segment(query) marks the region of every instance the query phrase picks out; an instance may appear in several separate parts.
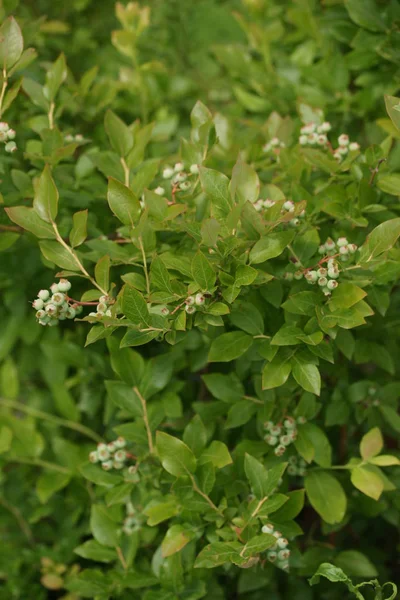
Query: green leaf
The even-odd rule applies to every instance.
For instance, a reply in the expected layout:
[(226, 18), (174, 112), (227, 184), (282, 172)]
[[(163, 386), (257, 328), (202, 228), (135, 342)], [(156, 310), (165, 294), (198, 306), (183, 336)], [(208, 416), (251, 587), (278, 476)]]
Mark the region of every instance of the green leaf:
[(369, 497), (375, 500), (379, 500), (384, 488), (384, 481), (377, 473), (366, 466), (360, 466), (351, 470), (351, 482), (356, 488)]
[(73, 218), (73, 226), (70, 232), (69, 237), (70, 243), (73, 248), (78, 246), (82, 244), (85, 240), (87, 236), (87, 224), (88, 210), (87, 209), (74, 213)]
[(211, 444), (207, 449), (203, 451), (198, 460), (198, 464), (202, 465), (210, 461), (216, 468), (222, 468), (229, 464), (233, 462), (228, 449), (224, 443), (217, 440), (213, 440)]
[(290, 360), (290, 356), (285, 355), (278, 352), (272, 361), (266, 364), (262, 372), (262, 389), (264, 390), (279, 387), (286, 382), (290, 374), (292, 367)]
[(351, 576), (367, 578), (377, 577), (378, 573), (375, 567), (365, 555), (356, 550), (346, 550), (341, 552), (335, 557), (334, 562), (337, 567), (345, 569), (347, 574)]
[(115, 113), (108, 109), (105, 115), (104, 125), (112, 147), (119, 156), (123, 158), (127, 156), (133, 145), (133, 136), (131, 131), (119, 117)]
[(79, 271), (77, 264), (73, 256), (62, 246), (58, 242), (52, 241), (43, 241), (38, 244), (45, 258), (51, 262), (64, 269), (72, 271)]
[(173, 517), (179, 513), (179, 506), (175, 497), (171, 499), (165, 499), (165, 501), (155, 503), (152, 500), (149, 505), (143, 510), (143, 514), (148, 517), (147, 525), (152, 526), (150, 527), (157, 525), (162, 522)]
[(361, 27), (374, 32), (385, 31), (386, 27), (382, 19), (382, 14), (379, 10), (374, 0), (345, 0), (345, 6), (352, 20)]
[(318, 369), (316, 365), (308, 361), (300, 355), (297, 354), (293, 356), (292, 363), (292, 374), (297, 383), (304, 389), (319, 396), (321, 387), (321, 377)]
[(46, 72), (46, 83), (43, 89), (44, 96), (51, 102), (53, 102), (61, 85), (65, 80), (67, 76), (67, 68), (64, 54), (62, 52), (57, 59)]
[(385, 95), (385, 103), (387, 112), (392, 122), (396, 129), (400, 131), (400, 98), (394, 97), (393, 96)]
[(326, 578), (332, 582), (345, 582), (349, 581), (349, 579), (342, 569), (335, 566), (329, 563), (322, 563), (316, 572), (309, 580), (311, 586), (319, 583), (321, 576)]
[(141, 213), (140, 204), (135, 194), (125, 185), (112, 177), (109, 177), (108, 182), (107, 200), (111, 210), (116, 217), (125, 225), (130, 226), (134, 226), (137, 222)]
[(390, 455), (381, 455), (374, 457), (369, 460), (370, 463), (379, 466), (385, 466), (400, 465), (400, 461), (397, 457)]
[(266, 550), (270, 548), (276, 544), (276, 538), (271, 534), (266, 534), (262, 533), (264, 534), (257, 535), (253, 537), (247, 542), (245, 546), (241, 552), (241, 556), (245, 558), (249, 558)]
[(260, 182), (257, 174), (255, 170), (244, 162), (240, 155), (233, 169), (230, 187), (230, 191), (233, 198), (236, 198), (237, 202), (242, 205), (247, 201), (254, 203), (259, 198), (260, 186)]
[(384, 418), (391, 428), (393, 428), (396, 432), (400, 433), (400, 417), (397, 411), (392, 407), (388, 405), (380, 404), (379, 409), (382, 414)]
[(12, 440), (13, 438), (13, 430), (8, 427), (4, 425), (0, 429), (0, 454), (6, 452), (10, 449)]
[(36, 212), (41, 219), (49, 223), (56, 220), (58, 209), (58, 202), (59, 194), (52, 177), (49, 165), (46, 165), (39, 179), (39, 181), (35, 191), (33, 206)]
[(375, 427), (366, 434), (363, 437), (360, 444), (360, 452), (361, 456), (364, 460), (368, 460), (376, 456), (380, 453), (383, 448), (383, 440), (381, 432), (378, 427)]
[(202, 188), (208, 199), (210, 200), (212, 208), (212, 215), (218, 218), (223, 218), (228, 215), (232, 207), (232, 202), (229, 190), (229, 179), (223, 174), (216, 170), (200, 167), (200, 180)]
[(343, 282), (333, 291), (332, 296), (328, 304), (331, 311), (349, 308), (364, 298), (367, 294), (365, 291), (356, 285), (348, 282)]
[(97, 542), (105, 546), (117, 546), (119, 538), (118, 533), (118, 525), (110, 516), (109, 510), (106, 509), (103, 505), (97, 504), (93, 504), (91, 508), (90, 525), (92, 533)]
[(196, 459), (193, 453), (187, 445), (179, 439), (165, 433), (158, 431), (156, 435), (156, 441), (157, 449), (163, 468), (169, 473), (178, 477), (187, 475), (194, 472), (196, 468)]
[[(217, 542), (210, 544), (203, 549), (197, 557), (193, 568), (213, 568), (227, 562), (231, 562), (231, 559), (239, 559), (240, 555), (239, 554), (243, 547), (239, 542)], [(242, 562), (246, 562), (244, 558)]]
[(203, 221), (201, 228), (202, 243), (209, 247), (215, 247), (217, 242), (218, 236), (221, 226), (217, 220), (211, 218)]
[(174, 295), (174, 291), (171, 285), (171, 279), (168, 271), (165, 265), (160, 257), (156, 256), (153, 260), (151, 264), (150, 272), (150, 276), (151, 284), (155, 287), (160, 290), (169, 292), (170, 294)]
[(251, 263), (256, 264), (262, 263), (270, 259), (281, 255), (287, 246), (294, 239), (295, 232), (290, 231), (271, 233), (266, 236), (261, 238), (254, 246), (251, 251), (249, 258)]
[(233, 325), (254, 336), (264, 333), (264, 321), (262, 316), (258, 309), (251, 302), (243, 302), (235, 306), (230, 315), (230, 319)]
[(304, 506), (305, 497), (305, 493), (303, 489), (299, 489), (285, 494), (287, 496), (287, 500), (283, 506), (277, 510), (274, 514), (274, 521), (283, 522), (294, 519), (302, 510)]
[(149, 321), (150, 317), (147, 305), (141, 293), (129, 285), (126, 285), (123, 290), (122, 303), (122, 310), (125, 316), (132, 322), (136, 324), (142, 324), (149, 325)]
[(255, 280), (257, 278), (258, 272), (257, 270), (247, 265), (239, 265), (236, 271), (235, 278), (235, 286), (244, 286), (251, 285)]
[(105, 381), (107, 392), (112, 402), (119, 408), (134, 416), (142, 417), (143, 412), (140, 400), (131, 387), (120, 381), (113, 381)]
[(4, 69), (9, 70), (18, 61), (22, 54), (23, 48), (23, 37), (19, 25), (13, 17), (8, 17), (3, 23), (0, 28), (0, 67), (2, 71)]
[(36, 485), (36, 492), (39, 499), (42, 504), (46, 504), (53, 494), (62, 489), (68, 484), (72, 476), (68, 473), (57, 472), (53, 471), (43, 471), (37, 480)]
[(190, 531), (181, 525), (172, 525), (166, 533), (161, 545), (162, 556), (165, 558), (174, 554), (178, 552), (187, 545), (194, 536), (193, 532)]
[(400, 235), (400, 218), (395, 218), (380, 224), (369, 234), (365, 242), (360, 249), (360, 255), (359, 260), (360, 264), (366, 264), (384, 252), (393, 247)]
[(110, 283), (109, 279), (110, 267), (110, 256), (106, 255), (99, 259), (95, 266), (95, 279), (97, 283), (101, 288), (107, 292), (109, 289)]
[(256, 459), (252, 456), (246, 453), (245, 458), (244, 464), (246, 476), (249, 481), (252, 490), (256, 497), (260, 499), (266, 495), (264, 491), (266, 488), (268, 476), (265, 467)]
[(207, 432), (203, 422), (199, 415), (195, 415), (187, 425), (185, 428), (183, 435), (183, 441), (191, 448), (195, 455), (199, 455), (206, 445), (207, 443)]
[(379, 175), (377, 179), (377, 187), (384, 192), (396, 196), (400, 196), (400, 173), (391, 173), (389, 174)]
[(316, 511), (327, 523), (331, 524), (340, 523), (343, 519), (345, 515), (347, 504), (346, 496), (341, 485), (333, 475), (324, 471), (311, 471), (305, 479), (305, 487), (308, 498), (311, 504)]
[(216, 275), (213, 266), (203, 253), (199, 251), (194, 257), (191, 264), (191, 270), (193, 278), (197, 284), (198, 284), (202, 291), (209, 291), (213, 288), (216, 279)]
[(96, 569), (85, 569), (78, 574), (80, 575), (73, 575), (69, 577), (65, 585), (65, 588), (72, 593), (78, 595), (78, 597), (87, 598), (108, 597), (113, 585), (109, 576)]
[(89, 560), (93, 560), (98, 562), (109, 563), (117, 560), (117, 555), (115, 550), (110, 548), (105, 547), (98, 543), (96, 540), (92, 539), (85, 542), (79, 546), (74, 549), (74, 553), (81, 557)]
[(223, 334), (214, 339), (211, 345), (208, 357), (208, 362), (229, 362), (238, 358), (249, 349), (253, 342), (252, 337), (242, 332), (237, 331)]
[(132, 329), (129, 329), (122, 339), (120, 346), (121, 348), (130, 347), (135, 347), (140, 346), (146, 344), (154, 339), (159, 335), (159, 331), (153, 331), (143, 332)]
[(303, 291), (305, 292), (300, 292), (289, 297), (281, 306), (289, 313), (309, 316), (315, 316), (315, 308), (321, 304), (321, 298), (317, 293), (313, 292)]

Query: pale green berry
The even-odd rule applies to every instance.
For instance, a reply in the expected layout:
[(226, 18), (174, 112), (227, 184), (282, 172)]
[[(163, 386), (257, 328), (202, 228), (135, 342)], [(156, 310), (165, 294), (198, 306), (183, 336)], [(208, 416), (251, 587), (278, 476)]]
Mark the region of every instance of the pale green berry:
[(104, 470), (107, 471), (111, 470), (113, 466), (113, 461), (109, 460), (102, 462), (102, 465), (101, 465)]
[(298, 471), (298, 475), (302, 477), (304, 477), (306, 474), (306, 469), (304, 468), (299, 468)]
[(282, 537), (282, 533), (280, 531), (276, 530), (275, 530), (272, 535), (277, 539), (281, 538)]
[(274, 530), (274, 528), (272, 524), (265, 524), (264, 526), (263, 524), (262, 531), (263, 533), (272, 534), (272, 533)]
[(0, 142), (6, 142), (7, 138), (7, 133), (5, 132), (0, 132)]
[(279, 441), (281, 445), (286, 446), (290, 445), (292, 441), (290, 436), (286, 435), (280, 437)]
[(160, 196), (163, 196), (165, 192), (165, 189), (163, 187), (159, 186), (156, 189), (155, 187), (154, 193)]
[(116, 450), (116, 446), (115, 446), (114, 442), (111, 442), (107, 444), (107, 447), (108, 451), (112, 453), (113, 452)]
[(292, 272), (285, 272), (284, 277), (287, 281), (292, 281), (294, 276)]
[(173, 175), (175, 170), (170, 167), (166, 167), (165, 169), (164, 167), (163, 173), (162, 175), (164, 179), (170, 179)]
[(54, 315), (57, 311), (57, 307), (54, 304), (50, 303), (48, 304), (47, 304), (45, 308), (46, 314), (50, 316)]
[(292, 465), (289, 465), (287, 469), (287, 473), (292, 476), (298, 475), (297, 474), (297, 470), (296, 466)]
[(190, 167), (190, 172), (193, 174), (198, 174), (199, 172), (199, 166), (196, 164), (192, 164)]
[(297, 465), (297, 460), (298, 460), (296, 455), (294, 455), (288, 458), (288, 460), (289, 464), (292, 465)]
[(289, 542), (288, 541), (286, 538), (280, 537), (277, 542), (277, 546), (281, 549), (285, 549), (288, 545)]
[(289, 200), (283, 204), (283, 208), (289, 212), (294, 212), (295, 206), (293, 202)]
[(76, 315), (76, 312), (74, 308), (70, 307), (69, 306), (67, 313), (66, 312), (66, 317), (69, 319), (74, 319)]
[(316, 271), (314, 269), (313, 271), (309, 271), (305, 274), (305, 278), (309, 284), (310, 282), (311, 284), (316, 282), (318, 278), (318, 275)]
[(264, 439), (269, 445), (274, 446), (278, 443), (278, 437), (276, 436), (270, 435), (266, 435), (264, 438)]
[(325, 246), (326, 250), (334, 250), (336, 246), (335, 242), (330, 238), (328, 238), (325, 243)]
[(118, 470), (122, 469), (124, 466), (124, 464), (122, 462), (115, 460), (113, 462), (113, 467)]
[(40, 309), (36, 312), (36, 318), (38, 319), (42, 319), (46, 316), (46, 312), (44, 310)]
[(341, 246), (339, 249), (340, 254), (343, 255), (347, 255), (349, 251), (347, 246)]
[(44, 289), (45, 290), (40, 290), (38, 294), (38, 298), (44, 301), (46, 301), (49, 299), (50, 295), (50, 294), (48, 290)]
[(12, 153), (16, 151), (17, 150), (17, 146), (15, 142), (11, 141), (5, 144), (5, 151), (8, 153)]
[(110, 453), (107, 447), (96, 450), (97, 451), (99, 460), (103, 462), (103, 461), (107, 461), (110, 457)]
[(273, 425), (270, 429), (271, 434), (277, 436), (278, 436), (281, 434), (282, 430), (281, 426), (279, 425)]
[(195, 304), (199, 306), (203, 305), (205, 301), (205, 298), (203, 294), (199, 293), (197, 293), (195, 297)]
[(278, 556), (279, 560), (287, 560), (290, 556), (290, 550), (286, 549), (279, 551)]
[(7, 132), (7, 136), (9, 140), (14, 140), (16, 136), (16, 134), (15, 130), (11, 129), (10, 128)]
[(64, 279), (59, 279), (61, 280), (57, 283), (60, 292), (66, 292), (70, 290), (71, 288), (71, 284), (68, 280)]
[(187, 178), (187, 174), (183, 172), (178, 172), (174, 178), (174, 182), (176, 183), (180, 183), (184, 182)]
[(9, 130), (9, 126), (8, 123), (4, 122), (0, 122), (0, 132), (7, 132)]
[(341, 134), (338, 138), (338, 142), (340, 146), (347, 146), (349, 143), (349, 139), (348, 135), (344, 134)]
[(325, 245), (320, 245), (318, 249), (318, 253), (322, 255), (324, 255), (326, 251)]
[(108, 296), (102, 295), (101, 297), (100, 295), (99, 302), (102, 303), (107, 304), (107, 303), (109, 299), (109, 297)]
[(338, 283), (336, 280), (329, 280), (327, 284), (327, 287), (329, 290), (333, 290), (338, 287), (339, 284)]
[(89, 461), (93, 463), (97, 463), (99, 460), (98, 454), (97, 451), (91, 451), (89, 455)]
[(308, 139), (307, 135), (300, 135), (299, 138), (299, 144), (302, 145), (306, 145), (308, 141)]
[(290, 223), (291, 226), (296, 227), (300, 224), (300, 220), (297, 218), (295, 218), (291, 220)]
[(56, 306), (60, 306), (63, 304), (65, 297), (64, 293), (58, 292), (54, 294), (53, 293), (51, 300), (52, 303)]
[(301, 416), (297, 417), (297, 423), (300, 424), (304, 424), (308, 421), (307, 420), (304, 416)]
[(56, 293), (60, 291), (58, 284), (59, 283), (53, 283), (50, 287), (50, 289), (52, 293), (52, 294)]
[(107, 305), (101, 302), (100, 301), (96, 308), (97, 312), (101, 312), (104, 313), (107, 309)]
[(283, 424), (287, 429), (291, 429), (295, 428), (296, 424), (295, 419), (292, 417), (286, 417)]
[(277, 557), (277, 553), (274, 551), (269, 551), (267, 554), (267, 558), (269, 562), (274, 563), (276, 561)]
[(32, 304), (33, 308), (39, 311), (40, 310), (43, 308), (44, 304), (43, 299), (42, 301), (39, 297), (38, 299), (34, 300)]
[(191, 306), (191, 305), (195, 304), (195, 298), (194, 296), (190, 296), (186, 298), (185, 302), (187, 306)]
[(326, 277), (327, 273), (327, 269), (322, 267), (323, 268), (319, 268), (317, 272), (318, 277)]
[(275, 448), (274, 452), (276, 456), (281, 456), (285, 453), (286, 449), (286, 448), (284, 445), (280, 444)]
[(264, 427), (265, 429), (270, 430), (274, 425), (274, 423), (272, 421), (268, 421), (264, 423)]
[(128, 469), (128, 473), (133, 475), (136, 474), (136, 467), (132, 465)]
[(339, 270), (336, 268), (329, 268), (328, 271), (328, 276), (332, 279), (337, 279), (339, 276)]
[(324, 287), (326, 286), (328, 281), (326, 277), (320, 277), (318, 280), (318, 285), (322, 287)]
[(184, 170), (184, 164), (181, 162), (179, 162), (174, 165), (174, 170), (176, 173), (181, 172)]
[(301, 280), (303, 277), (303, 272), (301, 271), (296, 271), (294, 274), (294, 279), (299, 280)]
[(121, 436), (119, 436), (114, 442), (115, 446), (118, 448), (124, 448), (126, 445), (126, 439)]
[(358, 248), (356, 244), (348, 244), (348, 249), (351, 254), (354, 254), (357, 250)]
[(53, 327), (58, 325), (58, 319), (56, 318), (52, 318), (54, 319), (50, 319), (48, 323), (48, 326)]
[(105, 312), (105, 316), (110, 317), (112, 317), (111, 309), (110, 311), (109, 309)]
[(181, 191), (185, 191), (189, 190), (191, 186), (190, 182), (186, 181), (185, 181), (180, 184), (179, 188)]
[(336, 243), (339, 248), (345, 246), (349, 245), (348, 244), (348, 241), (346, 237), (340, 237), (340, 239), (339, 237)]
[(126, 453), (124, 450), (120, 449), (121, 450), (117, 450), (114, 455), (114, 460), (118, 461), (119, 462), (124, 462), (126, 459)]
[(48, 324), (49, 319), (47, 318), (48, 320), (44, 319), (39, 319), (38, 323), (43, 326), (46, 326)]
[(195, 313), (196, 311), (196, 307), (191, 305), (187, 306), (185, 308), (186, 313), (191, 314)]

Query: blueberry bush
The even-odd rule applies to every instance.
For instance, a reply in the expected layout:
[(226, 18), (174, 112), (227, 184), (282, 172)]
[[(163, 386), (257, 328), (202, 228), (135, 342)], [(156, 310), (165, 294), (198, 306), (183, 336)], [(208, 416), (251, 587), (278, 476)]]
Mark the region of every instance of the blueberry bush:
[(0, 321), (0, 600), (54, 599), (137, 600), (337, 600), (394, 600), (397, 596), (400, 501), (399, 437), (400, 357), (400, 204), (400, 4), (395, 0), (154, 0), (146, 2), (52, 1), (0, 1)]

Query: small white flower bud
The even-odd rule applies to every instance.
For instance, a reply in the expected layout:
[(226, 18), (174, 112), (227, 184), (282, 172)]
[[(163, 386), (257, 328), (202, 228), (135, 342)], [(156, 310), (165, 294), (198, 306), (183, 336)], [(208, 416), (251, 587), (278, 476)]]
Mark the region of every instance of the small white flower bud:
[(275, 201), (268, 199), (267, 199), (263, 201), (263, 207), (266, 208), (270, 208), (274, 206), (275, 205)]
[(190, 172), (193, 174), (198, 174), (199, 172), (199, 166), (196, 164), (192, 164), (190, 167)]
[(294, 276), (292, 272), (285, 272), (284, 276), (285, 280), (290, 281), (288, 282), (292, 281)]
[(158, 195), (163, 196), (165, 192), (165, 189), (163, 187), (159, 186), (156, 189), (155, 187), (154, 193)]
[(330, 122), (324, 122), (318, 127), (318, 131), (324, 133), (326, 133), (330, 131), (331, 130), (331, 126)]

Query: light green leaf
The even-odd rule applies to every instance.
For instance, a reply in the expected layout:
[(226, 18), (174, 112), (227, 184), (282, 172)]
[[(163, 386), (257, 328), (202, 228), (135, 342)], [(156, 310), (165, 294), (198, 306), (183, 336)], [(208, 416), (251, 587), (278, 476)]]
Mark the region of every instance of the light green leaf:
[(229, 464), (233, 462), (228, 449), (224, 443), (217, 440), (213, 440), (211, 444), (207, 449), (203, 451), (198, 460), (198, 464), (202, 465), (210, 461), (216, 468), (222, 468)]
[(45, 258), (51, 262), (64, 269), (72, 271), (80, 271), (72, 255), (62, 246), (58, 242), (48, 241), (41, 241), (39, 244), (41, 250)]
[(14, 17), (8, 17), (3, 23), (0, 28), (0, 68), (8, 70), (18, 61), (22, 54), (23, 48), (23, 37), (19, 26)]
[(122, 310), (126, 317), (132, 322), (136, 324), (142, 324), (149, 325), (149, 321), (150, 317), (147, 305), (141, 293), (129, 285), (126, 285), (123, 290), (122, 303)]
[(216, 279), (216, 275), (213, 266), (203, 253), (199, 251), (194, 257), (191, 264), (191, 269), (193, 278), (200, 287), (202, 291), (209, 291), (213, 288)]
[(114, 214), (124, 225), (132, 226), (136, 224), (141, 212), (139, 201), (134, 193), (125, 185), (112, 177), (109, 177), (108, 184), (107, 199), (111, 210)]
[(93, 504), (91, 508), (90, 525), (91, 530), (94, 537), (99, 543), (105, 546), (117, 546), (119, 538), (118, 533), (118, 524), (111, 518), (109, 510), (105, 506), (98, 504)]
[(340, 523), (343, 519), (346, 511), (347, 501), (343, 488), (336, 478), (331, 474), (324, 471), (311, 471), (307, 476), (305, 480), (305, 487), (308, 498), (311, 504), (318, 514), (329, 524)]
[(252, 337), (242, 332), (236, 331), (235, 332), (227, 333), (221, 335), (214, 339), (211, 345), (208, 357), (209, 362), (229, 362), (238, 358), (247, 351), (253, 342)]
[(292, 361), (292, 373), (294, 378), (301, 387), (307, 391), (315, 394), (319, 396), (321, 387), (321, 377), (318, 369), (316, 365), (308, 361), (300, 355), (294, 355)]
[(208, 199), (210, 200), (212, 208), (212, 214), (217, 218), (223, 218), (227, 216), (233, 206), (229, 190), (229, 179), (223, 174), (215, 170), (202, 167), (200, 167), (200, 180), (202, 188)]
[(251, 251), (249, 257), (251, 263), (256, 264), (262, 263), (272, 258), (279, 256), (293, 239), (295, 234), (293, 231), (284, 231), (282, 232), (271, 233), (266, 236), (261, 238), (254, 246)]
[(46, 83), (43, 89), (44, 96), (51, 102), (53, 102), (61, 85), (65, 80), (67, 76), (67, 68), (64, 54), (62, 52), (57, 59), (46, 72)]
[(163, 432), (158, 431), (156, 435), (156, 443), (157, 449), (163, 468), (169, 473), (178, 477), (187, 475), (194, 472), (196, 468), (196, 459), (193, 453), (187, 445), (177, 438)]
[(46, 165), (39, 179), (39, 181), (35, 191), (33, 206), (36, 212), (41, 219), (50, 223), (56, 219), (58, 208), (58, 202), (59, 194), (52, 177), (49, 165)]
[(105, 129), (109, 138), (111, 145), (117, 154), (122, 158), (127, 156), (133, 145), (133, 136), (130, 130), (120, 118), (115, 113), (108, 109), (105, 115), (104, 123)]
[(74, 213), (73, 218), (73, 226), (69, 235), (70, 244), (73, 248), (78, 246), (82, 244), (85, 240), (87, 236), (87, 224), (88, 210), (86, 209), (81, 211)]
[(378, 427), (375, 427), (366, 434), (363, 437), (360, 444), (360, 452), (361, 456), (364, 460), (368, 460), (374, 457), (380, 453), (383, 448), (383, 440), (381, 432)]
[(396, 218), (384, 222), (377, 226), (368, 236), (365, 242), (360, 249), (360, 255), (359, 260), (360, 264), (366, 264), (384, 252), (393, 247), (400, 235), (400, 218)]
[(109, 278), (110, 268), (110, 256), (106, 255), (99, 259), (95, 266), (95, 279), (98, 284), (101, 288), (107, 292), (109, 288), (110, 284)]
[(379, 500), (384, 488), (384, 481), (377, 473), (366, 466), (360, 466), (351, 470), (351, 481), (356, 488), (369, 497), (375, 500)]

